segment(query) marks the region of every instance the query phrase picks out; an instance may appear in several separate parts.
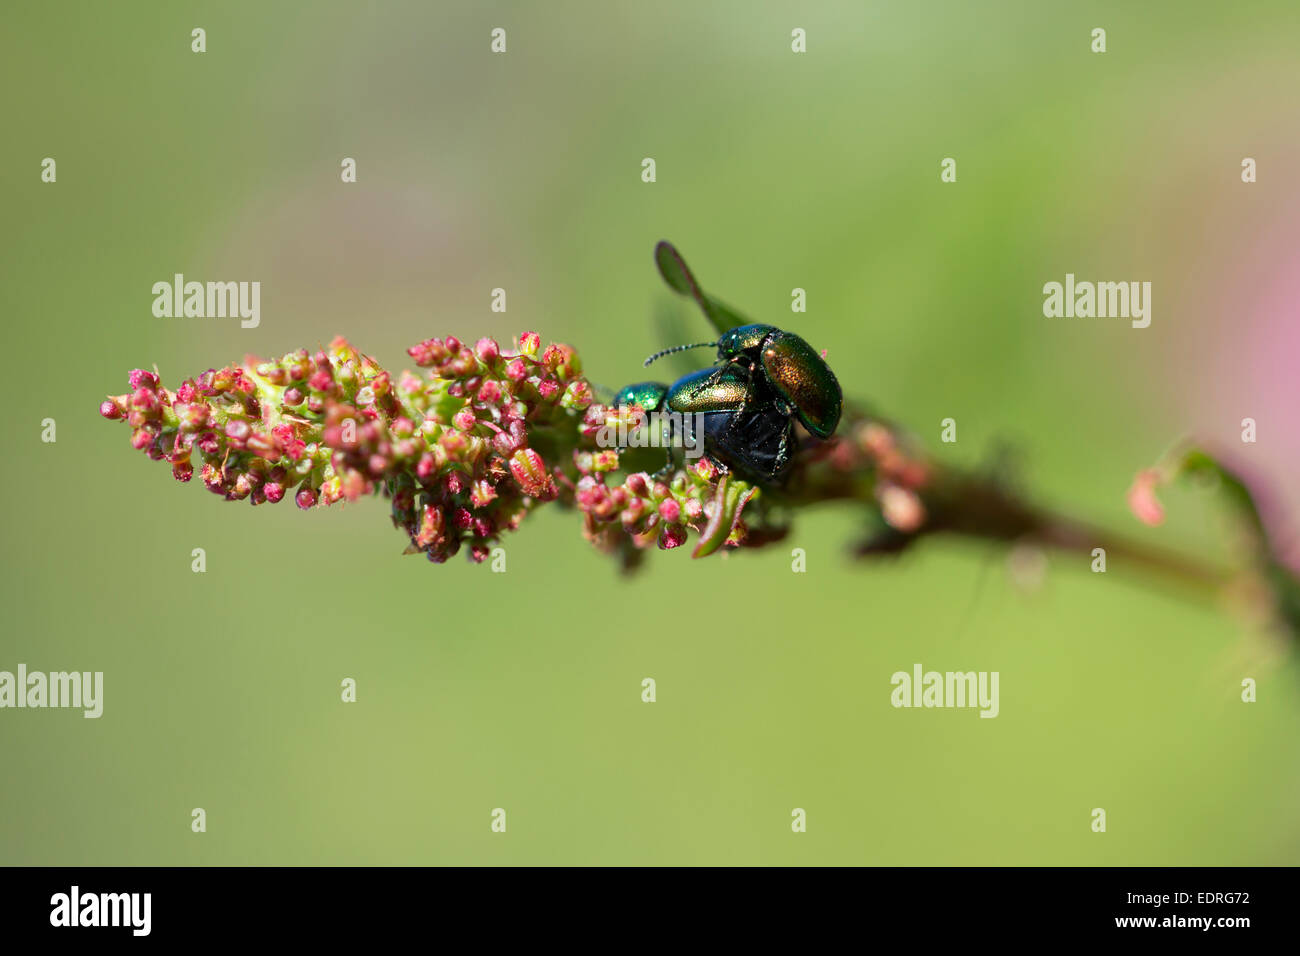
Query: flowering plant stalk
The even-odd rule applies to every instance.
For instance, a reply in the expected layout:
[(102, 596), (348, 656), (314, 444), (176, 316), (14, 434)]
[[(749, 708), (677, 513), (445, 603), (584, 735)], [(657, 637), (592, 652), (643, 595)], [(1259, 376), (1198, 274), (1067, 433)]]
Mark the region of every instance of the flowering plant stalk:
[[(1202, 450), (1182, 450), (1161, 466), (1140, 472), (1129, 497), (1136, 516), (1152, 525), (1163, 517), (1154, 489), (1182, 474), (1210, 475), (1231, 494), (1251, 542), (1246, 568), (1222, 568), (1149, 547), (1036, 507), (998, 478), (951, 468), (932, 459), (899, 427), (850, 403), (833, 438), (818, 442), (800, 429), (789, 475), (778, 485), (761, 486), (742, 480), (706, 456), (655, 475), (637, 450), (601, 446), (601, 430), (642, 426), (647, 410), (599, 403), (574, 349), (526, 332), (507, 350), (488, 337), (470, 346), (453, 337), (428, 339), (407, 350), (425, 377), (402, 371), (396, 378), (341, 337), (313, 353), (303, 348), (274, 360), (247, 359), (164, 388), (156, 371), (133, 370), (127, 392), (106, 398), (99, 409), (103, 417), (128, 424), (133, 448), (169, 465), (177, 481), (199, 480), (227, 501), (274, 504), (290, 496), (300, 509), (320, 508), (377, 494), (389, 499), (393, 521), (410, 539), (406, 550), (440, 564), (463, 549), (477, 563), (533, 510), (549, 502), (579, 512), (585, 537), (631, 570), (651, 547), (674, 550), (693, 539), (697, 559), (728, 548), (765, 546), (788, 536), (791, 516), (810, 504), (838, 501), (858, 504), (864, 519), (857, 555), (897, 554), (925, 536), (944, 533), (1088, 553), (1097, 548), (1204, 592), (1249, 574), (1265, 583), (1278, 619), (1294, 631), (1300, 626), (1300, 592), (1294, 571), (1279, 558), (1244, 482)], [(694, 297), (718, 325), (744, 321), (701, 291), (674, 248), (661, 243), (657, 260), (671, 288)]]

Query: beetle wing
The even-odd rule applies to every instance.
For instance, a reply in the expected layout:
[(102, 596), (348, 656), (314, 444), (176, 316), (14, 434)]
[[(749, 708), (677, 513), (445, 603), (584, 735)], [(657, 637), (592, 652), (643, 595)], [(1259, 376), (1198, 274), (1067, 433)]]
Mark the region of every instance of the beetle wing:
[(836, 429), (841, 414), (842, 394), (837, 379), (820, 355), (804, 340), (792, 334), (787, 333), (772, 338), (764, 348), (761, 357), (763, 367), (772, 386), (790, 405), (801, 422), (811, 434), (822, 439), (828, 438)]
[(734, 366), (724, 366), (716, 368), (707, 368), (684, 376), (672, 385), (668, 392), (667, 403), (671, 411), (689, 413), (733, 410), (751, 395), (750, 384), (746, 372)]

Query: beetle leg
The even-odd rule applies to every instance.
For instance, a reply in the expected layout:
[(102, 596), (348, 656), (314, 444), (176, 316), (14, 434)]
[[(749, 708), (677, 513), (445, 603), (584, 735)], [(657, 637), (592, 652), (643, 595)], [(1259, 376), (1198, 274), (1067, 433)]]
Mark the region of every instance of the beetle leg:
[(741, 401), (729, 418), (727, 425), (727, 437), (729, 438), (737, 420), (745, 411), (748, 395)]
[(662, 426), (661, 437), (665, 452), (665, 464), (650, 476), (656, 480), (666, 476), (674, 470), (675, 464), (673, 453), (674, 430), (669, 419)]
[(788, 426), (782, 433), (776, 456), (773, 463), (773, 470), (770, 478), (773, 479), (779, 474), (788, 458), (788, 442), (790, 435), (790, 431)]

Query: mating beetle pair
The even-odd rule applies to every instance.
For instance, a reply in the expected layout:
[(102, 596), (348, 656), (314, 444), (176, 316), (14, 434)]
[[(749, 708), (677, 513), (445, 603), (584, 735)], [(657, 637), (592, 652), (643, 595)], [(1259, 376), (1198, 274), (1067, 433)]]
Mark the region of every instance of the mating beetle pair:
[[(673, 246), (661, 241), (655, 255), (665, 280), (677, 291), (692, 295), (721, 333), (718, 341), (676, 347), (650, 356), (645, 365), (664, 355), (694, 347), (716, 346), (719, 365), (685, 375), (670, 385), (649, 381), (626, 386), (615, 395), (614, 406), (638, 405), (648, 412), (681, 412), (685, 429), (693, 429), (694, 414), (702, 414), (704, 451), (717, 465), (763, 483), (780, 483), (793, 457), (793, 424), (796, 419), (818, 440), (832, 436), (841, 415), (842, 393), (837, 380), (824, 359), (801, 337), (766, 324), (725, 325), (736, 315), (703, 293)], [(693, 442), (695, 434), (683, 436)]]

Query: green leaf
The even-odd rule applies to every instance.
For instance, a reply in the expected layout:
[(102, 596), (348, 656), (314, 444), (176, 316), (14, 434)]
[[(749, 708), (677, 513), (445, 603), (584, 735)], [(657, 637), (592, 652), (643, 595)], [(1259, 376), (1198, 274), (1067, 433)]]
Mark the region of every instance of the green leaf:
[(742, 481), (734, 480), (727, 474), (719, 480), (713, 499), (714, 509), (695, 549), (692, 554), (693, 558), (705, 557), (717, 551), (725, 542), (738, 523), (744, 506), (758, 494), (759, 489)]
[(661, 275), (668, 286), (680, 295), (688, 296), (694, 300), (719, 334), (741, 325), (750, 324), (750, 320), (703, 291), (693, 274), (678, 251), (670, 242), (663, 240), (658, 243), (655, 249), (655, 261)]

